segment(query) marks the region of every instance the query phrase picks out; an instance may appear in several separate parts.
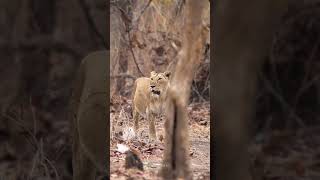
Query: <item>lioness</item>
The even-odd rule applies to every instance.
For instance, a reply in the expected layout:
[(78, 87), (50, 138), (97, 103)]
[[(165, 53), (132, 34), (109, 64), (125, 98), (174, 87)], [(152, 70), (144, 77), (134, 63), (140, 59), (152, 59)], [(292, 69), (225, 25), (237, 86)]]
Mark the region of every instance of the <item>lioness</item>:
[(141, 77), (136, 79), (133, 90), (133, 102), (132, 106), (133, 110), (134, 128), (136, 135), (139, 128), (139, 115), (145, 118), (149, 121), (149, 139), (152, 141), (156, 140), (155, 119), (156, 115), (159, 115), (163, 110), (163, 104), (165, 100), (167, 95), (167, 91), (170, 85), (169, 80), (171, 72), (167, 71), (162, 73), (157, 73), (152, 70), (150, 78), (145, 77)]
[(73, 144), (73, 180), (94, 180), (98, 169), (105, 174), (104, 175), (108, 176), (108, 165), (107, 160), (109, 156), (109, 144), (107, 143), (109, 135), (109, 116), (107, 115), (109, 103), (109, 93), (107, 93), (109, 81), (108, 74), (109, 65), (108, 61), (109, 55), (109, 51), (98, 51), (90, 54), (83, 59), (79, 69), (77, 79), (75, 80), (74, 87), (71, 99), (70, 110), (73, 138), (72, 136)]

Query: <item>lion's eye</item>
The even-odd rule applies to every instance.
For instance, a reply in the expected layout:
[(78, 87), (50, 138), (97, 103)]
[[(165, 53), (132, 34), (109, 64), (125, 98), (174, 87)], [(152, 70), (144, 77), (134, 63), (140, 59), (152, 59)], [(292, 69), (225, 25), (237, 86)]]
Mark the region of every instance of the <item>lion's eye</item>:
[(153, 78), (150, 79), (153, 80)]
[(159, 78), (160, 81), (162, 78)]

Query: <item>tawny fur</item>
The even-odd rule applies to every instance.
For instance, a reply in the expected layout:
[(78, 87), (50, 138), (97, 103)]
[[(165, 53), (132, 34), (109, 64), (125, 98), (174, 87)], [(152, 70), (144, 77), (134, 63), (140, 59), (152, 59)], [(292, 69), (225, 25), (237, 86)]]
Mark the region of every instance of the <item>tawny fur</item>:
[(163, 112), (164, 103), (167, 95), (167, 90), (170, 86), (170, 75), (171, 73), (167, 71), (162, 73), (157, 73), (154, 71), (152, 71), (150, 77), (143, 77), (136, 79), (133, 90), (133, 103), (132, 103), (134, 123), (134, 129), (137, 135), (139, 127), (139, 116), (146, 118), (149, 124), (149, 136), (150, 140), (156, 140), (155, 118)]
[(109, 146), (108, 142), (109, 134), (109, 115), (107, 115), (109, 103), (109, 94), (107, 93), (109, 81), (108, 74), (109, 67), (108, 64), (109, 52), (105, 51), (99, 51), (88, 55), (81, 63), (74, 85), (70, 106), (70, 115), (72, 126), (73, 154), (73, 180), (95, 180), (97, 171), (103, 172), (107, 177), (109, 168), (107, 161), (109, 157)]

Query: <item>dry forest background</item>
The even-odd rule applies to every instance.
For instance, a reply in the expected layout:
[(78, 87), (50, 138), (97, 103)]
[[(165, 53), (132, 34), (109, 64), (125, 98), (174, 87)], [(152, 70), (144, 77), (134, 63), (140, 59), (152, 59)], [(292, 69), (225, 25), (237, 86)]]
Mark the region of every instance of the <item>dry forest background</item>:
[[(146, 142), (148, 133), (148, 122), (145, 120), (140, 121), (141, 132), (139, 131), (142, 138), (137, 140), (131, 137), (133, 124), (132, 115), (132, 90), (135, 79), (142, 76), (150, 77), (150, 71), (163, 72), (167, 69), (173, 71), (178, 58), (178, 53), (182, 46), (182, 39), (186, 14), (186, 0), (124, 0), (122, 1), (111, 1), (110, 18), (110, 46), (111, 50), (110, 75), (111, 80), (110, 93), (111, 101), (110, 114), (112, 126), (110, 155), (111, 171), (111, 179), (122, 179), (130, 177), (137, 179), (156, 179), (158, 171), (160, 167), (164, 148), (163, 140), (164, 134), (164, 116), (156, 120), (156, 127), (158, 136), (160, 140), (160, 144), (152, 145)], [(209, 157), (210, 153), (210, 105), (209, 100), (210, 80), (209, 76), (210, 70), (210, 34), (202, 46), (200, 64), (195, 73), (191, 93), (190, 104), (188, 107), (190, 132), (189, 133), (191, 146), (189, 146), (191, 162), (190, 166), (194, 174), (194, 179), (209, 179), (210, 167)], [(144, 171), (128, 171), (124, 169), (124, 159), (125, 155), (117, 151), (117, 144), (125, 144), (135, 149), (139, 153), (144, 164)], [(210, 5), (207, 0), (203, 15), (198, 15), (202, 20), (203, 27), (210, 31)]]

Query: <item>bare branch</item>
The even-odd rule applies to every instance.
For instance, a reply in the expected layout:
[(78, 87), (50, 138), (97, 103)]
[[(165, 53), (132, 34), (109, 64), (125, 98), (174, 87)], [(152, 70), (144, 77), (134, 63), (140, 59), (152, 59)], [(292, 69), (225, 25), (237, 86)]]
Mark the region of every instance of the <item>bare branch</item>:
[[(133, 25), (136, 25), (136, 28), (138, 26), (138, 22), (139, 22), (141, 17), (144, 13), (146, 10), (150, 5), (152, 1), (153, 0), (149, 0), (148, 2), (144, 7), (140, 13), (138, 17), (134, 22)], [(134, 29), (133, 27), (132, 29)]]
[(265, 77), (262, 78), (262, 79), (265, 85), (268, 89), (270, 93), (274, 96), (283, 107), (285, 109), (288, 111), (289, 111), (289, 117), (292, 117), (301, 127), (305, 127), (304, 121), (298, 116), (290, 106), (280, 94), (275, 90), (271, 84), (271, 82)]
[[(133, 47), (131, 35), (132, 28), (132, 24), (138, 24), (136, 20), (135, 23), (133, 23), (130, 17), (128, 16), (126, 11), (116, 3), (115, 6), (120, 12), (121, 13), (121, 17), (123, 21), (126, 28), (126, 32), (128, 37), (129, 46), (129, 50), (132, 56), (134, 62), (137, 68), (140, 75), (145, 76), (138, 64), (137, 59), (134, 52)], [(138, 21), (145, 10), (150, 4), (152, 0), (150, 0), (146, 6), (145, 7), (140, 14), (139, 18), (137, 19)]]
[(129, 49), (131, 53), (135, 64), (139, 72), (142, 76), (145, 76), (143, 72), (141, 70), (137, 62), (137, 60), (135, 54), (133, 50), (133, 46), (131, 36), (129, 31), (127, 31), (128, 36), (129, 40), (129, 47), (130, 45)]

